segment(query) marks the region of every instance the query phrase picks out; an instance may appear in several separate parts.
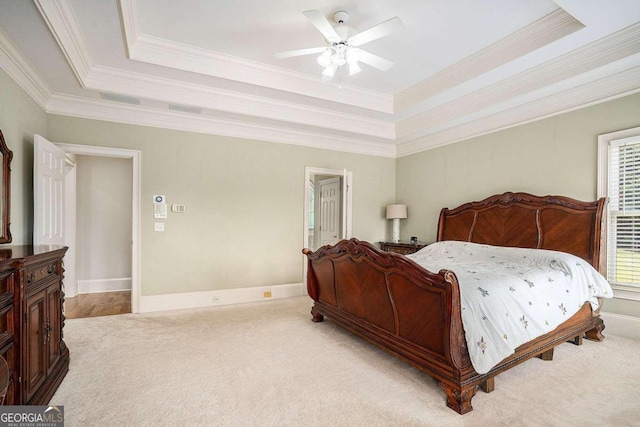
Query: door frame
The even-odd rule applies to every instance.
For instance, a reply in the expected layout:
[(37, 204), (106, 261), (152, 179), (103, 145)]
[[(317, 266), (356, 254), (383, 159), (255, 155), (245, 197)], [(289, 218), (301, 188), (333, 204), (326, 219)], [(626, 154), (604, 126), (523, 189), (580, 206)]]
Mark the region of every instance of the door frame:
[(54, 143), (69, 154), (130, 159), (132, 160), (132, 209), (131, 240), (132, 248), (131, 271), (131, 305), (132, 313), (138, 313), (140, 300), (140, 206), (141, 184), (141, 151), (137, 150), (69, 144), (61, 143)]
[[(343, 189), (342, 196), (343, 200), (342, 213), (342, 235), (341, 239), (350, 238), (352, 233), (353, 177), (353, 172), (346, 169), (339, 170), (335, 169), (320, 168), (307, 166), (305, 169), (304, 192), (303, 238), (303, 248), (307, 248), (309, 235), (308, 229), (309, 219), (309, 184), (312, 175), (318, 175), (339, 176), (344, 178), (342, 181)], [(303, 282), (305, 286), (306, 293), (307, 273), (307, 266), (306, 257), (303, 260)]]

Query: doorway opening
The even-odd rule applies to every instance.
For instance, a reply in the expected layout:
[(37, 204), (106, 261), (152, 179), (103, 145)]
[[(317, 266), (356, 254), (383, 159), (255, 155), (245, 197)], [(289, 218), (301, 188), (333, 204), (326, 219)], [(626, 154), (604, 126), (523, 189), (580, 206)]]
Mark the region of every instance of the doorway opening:
[[(352, 227), (353, 171), (310, 167), (305, 167), (305, 184), (303, 247), (308, 248), (315, 251), (323, 245), (334, 244), (343, 239), (351, 238)], [(306, 285), (307, 264), (305, 259), (304, 266), (304, 281)]]
[[(102, 158), (106, 161), (128, 160), (121, 166), (130, 168), (131, 172), (130, 180), (122, 185), (131, 187), (126, 189), (130, 197), (130, 215), (127, 223), (123, 225), (131, 239), (130, 256), (130, 291), (120, 292), (92, 293), (93, 286), (104, 287), (116, 289), (121, 286), (122, 279), (116, 279), (102, 280), (100, 284), (89, 281), (82, 283), (76, 279), (67, 285), (71, 295), (83, 296), (89, 306), (93, 306), (97, 313), (103, 311), (98, 307), (113, 306), (108, 308), (109, 314), (115, 314), (114, 310), (125, 311), (135, 313), (139, 313), (140, 285), (139, 269), (140, 263), (140, 193), (141, 153), (137, 150), (87, 146), (70, 144), (55, 144), (60, 148), (65, 151), (66, 155), (79, 157), (86, 156), (95, 160)], [(77, 190), (73, 184), (69, 190), (65, 182), (65, 189), (67, 196), (66, 205), (74, 207), (69, 210), (72, 216), (75, 211)], [(72, 232), (67, 234), (75, 240), (65, 243), (68, 246), (77, 246), (76, 235), (77, 222), (74, 217), (72, 221), (65, 222)], [(78, 312), (81, 316), (85, 308), (79, 308)]]

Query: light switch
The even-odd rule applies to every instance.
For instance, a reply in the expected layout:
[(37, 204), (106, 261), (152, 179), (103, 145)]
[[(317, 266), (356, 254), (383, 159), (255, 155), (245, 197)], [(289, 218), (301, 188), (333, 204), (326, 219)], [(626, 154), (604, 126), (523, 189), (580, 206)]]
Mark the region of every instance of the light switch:
[(165, 231), (164, 224), (163, 222), (155, 222), (155, 231), (158, 232), (163, 232)]

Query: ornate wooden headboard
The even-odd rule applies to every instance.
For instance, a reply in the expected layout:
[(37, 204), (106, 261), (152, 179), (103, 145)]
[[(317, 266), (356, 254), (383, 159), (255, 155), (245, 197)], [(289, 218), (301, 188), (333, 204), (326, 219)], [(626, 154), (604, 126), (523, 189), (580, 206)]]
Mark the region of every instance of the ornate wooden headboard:
[(604, 224), (606, 197), (593, 202), (584, 202), (561, 196), (536, 196), (525, 193), (508, 193), (492, 196), (481, 201), (466, 203), (454, 209), (442, 208), (439, 219), (437, 240), (455, 240), (503, 246), (557, 250), (573, 254), (586, 260), (603, 274), (605, 273), (605, 253), (603, 233), (607, 230)]

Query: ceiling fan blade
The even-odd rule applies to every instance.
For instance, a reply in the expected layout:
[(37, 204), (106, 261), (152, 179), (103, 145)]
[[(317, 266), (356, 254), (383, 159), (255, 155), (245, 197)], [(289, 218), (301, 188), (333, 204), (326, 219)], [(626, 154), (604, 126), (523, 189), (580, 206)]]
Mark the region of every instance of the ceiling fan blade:
[(320, 11), (316, 10), (310, 10), (302, 12), (311, 22), (322, 34), (327, 41), (331, 43), (336, 43), (341, 41), (339, 36), (333, 27), (326, 18)]
[(404, 25), (399, 17), (395, 17), (354, 35), (348, 39), (348, 44), (351, 46), (359, 46), (377, 39), (381, 38), (394, 32), (403, 29)]
[(317, 47), (315, 48), (311, 48), (303, 49), (288, 51), (278, 52), (274, 53), (275, 58), (280, 59), (306, 55), (317, 53), (321, 53), (325, 51), (328, 47)]
[(382, 71), (386, 71), (390, 69), (393, 65), (393, 63), (385, 59), (378, 56), (365, 51), (361, 49), (358, 49), (358, 59), (359, 61), (378, 69)]

